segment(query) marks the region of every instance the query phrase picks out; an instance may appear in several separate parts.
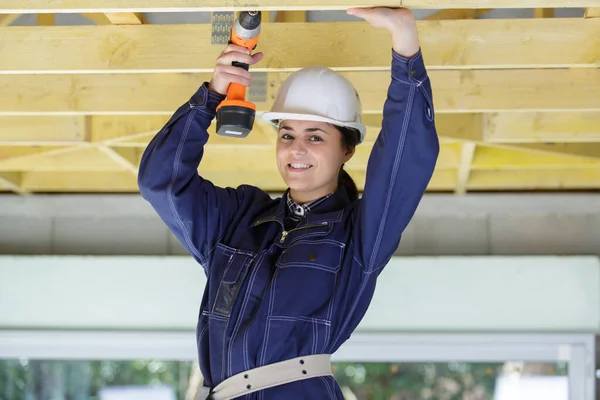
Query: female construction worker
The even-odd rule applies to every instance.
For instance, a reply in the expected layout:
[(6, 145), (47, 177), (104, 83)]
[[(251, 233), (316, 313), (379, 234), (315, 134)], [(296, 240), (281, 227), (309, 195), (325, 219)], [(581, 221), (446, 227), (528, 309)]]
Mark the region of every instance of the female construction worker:
[(277, 127), (276, 164), (288, 188), (277, 200), (255, 186), (219, 187), (197, 174), (209, 135), (207, 131), (231, 81), (249, 85), (251, 76), (246, 70), (232, 66), (232, 60), (255, 65), (263, 54), (250, 55), (244, 48), (229, 45), (219, 57), (211, 81), (203, 83), (191, 99), (180, 107), (147, 147), (140, 164), (139, 181), (141, 193), (204, 270), (208, 279), (201, 303), (197, 331), (199, 359), (205, 385), (211, 388), (210, 399), (343, 399), (343, 395), (331, 372), (330, 356), (348, 339), (363, 317), (374, 293), (377, 277), (396, 250), (403, 232), (413, 215), (432, 176), (439, 151), (439, 144), (435, 128), (431, 88), (419, 45), (414, 17), (406, 8), (349, 9), (348, 12), (390, 32), (392, 41), (390, 82), (383, 110), (382, 126), (369, 159), (363, 196), (358, 200), (357, 188), (343, 168), (365, 136), (359, 98), (351, 82), (327, 68), (305, 68), (290, 75), (281, 88), (270, 112), (262, 116)]

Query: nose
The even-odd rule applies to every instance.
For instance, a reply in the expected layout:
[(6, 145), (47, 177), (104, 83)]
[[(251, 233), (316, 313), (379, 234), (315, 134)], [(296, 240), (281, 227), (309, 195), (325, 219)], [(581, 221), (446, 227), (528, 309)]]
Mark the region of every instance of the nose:
[(306, 144), (301, 140), (296, 139), (295, 141), (294, 139), (290, 147), (290, 150), (293, 154), (298, 155), (302, 155), (306, 154), (307, 150)]

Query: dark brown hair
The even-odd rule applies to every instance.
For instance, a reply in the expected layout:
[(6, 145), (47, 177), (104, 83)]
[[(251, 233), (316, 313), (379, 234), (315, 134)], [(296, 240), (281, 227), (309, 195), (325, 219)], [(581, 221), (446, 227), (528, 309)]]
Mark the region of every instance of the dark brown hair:
[[(355, 183), (351, 177), (344, 169), (344, 165), (342, 165), (338, 177), (338, 185), (344, 186), (348, 194), (350, 201), (354, 201), (358, 199), (358, 191), (357, 187)], [(339, 130), (341, 134), (342, 140), (342, 145), (345, 149), (350, 148), (356, 147), (360, 140), (360, 132), (356, 129), (338, 126), (334, 127)]]

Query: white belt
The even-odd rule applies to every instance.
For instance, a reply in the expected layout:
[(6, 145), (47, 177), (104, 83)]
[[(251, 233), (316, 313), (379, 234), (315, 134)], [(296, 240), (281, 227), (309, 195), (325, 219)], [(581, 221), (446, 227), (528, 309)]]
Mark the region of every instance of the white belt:
[(235, 375), (225, 380), (212, 389), (207, 399), (214, 400), (227, 400), (268, 388), (292, 382), (322, 376), (333, 376), (331, 364), (331, 355), (327, 354), (320, 354), (303, 357), (299, 357), (255, 368)]

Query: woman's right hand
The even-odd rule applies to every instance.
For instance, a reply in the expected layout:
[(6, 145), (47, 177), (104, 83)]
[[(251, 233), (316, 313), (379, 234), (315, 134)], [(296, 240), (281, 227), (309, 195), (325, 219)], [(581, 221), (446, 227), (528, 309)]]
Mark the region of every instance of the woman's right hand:
[(263, 57), (263, 52), (258, 52), (252, 55), (247, 48), (233, 44), (229, 44), (223, 51), (217, 59), (215, 68), (210, 82), (208, 86), (209, 90), (226, 96), (229, 85), (233, 82), (241, 84), (245, 86), (250, 86), (252, 77), (250, 72), (240, 67), (236, 67), (231, 64), (234, 61), (251, 65), (258, 63)]

